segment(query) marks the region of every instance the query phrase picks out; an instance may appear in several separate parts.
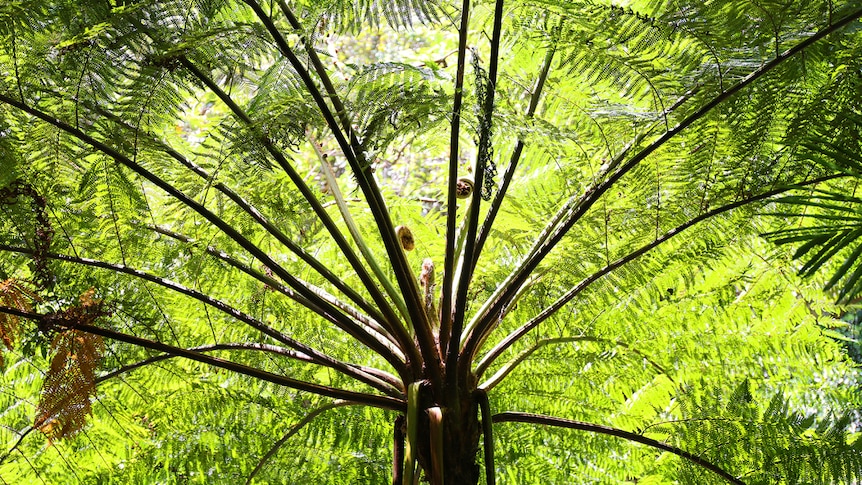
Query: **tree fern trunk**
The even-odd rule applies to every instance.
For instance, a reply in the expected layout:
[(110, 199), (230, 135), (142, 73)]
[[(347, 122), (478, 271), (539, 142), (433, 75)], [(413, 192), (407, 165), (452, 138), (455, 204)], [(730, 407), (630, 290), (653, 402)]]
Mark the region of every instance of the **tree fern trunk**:
[[(422, 472), (421, 480), (432, 485), (475, 485), (479, 483), (480, 469), (478, 462), (479, 442), (481, 428), (478, 412), (478, 404), (474, 396), (474, 388), (463, 387), (449, 395), (446, 401), (449, 407), (441, 407), (443, 413), (441, 446), (437, 450), (440, 458), (436, 458), (432, 438), (434, 425), (428, 411), (436, 405), (429, 394), (422, 402), (422, 410), (419, 415), (416, 458)], [(435, 460), (442, 458), (442, 467), (435, 467)], [(402, 427), (406, 425), (402, 419)], [(403, 430), (406, 436), (406, 428)]]
[(467, 484), (477, 484), (479, 480), (479, 466), (477, 462), (479, 437), (481, 429), (478, 418), (478, 405), (473, 396), (472, 390), (460, 395), (460, 413), (456, 414), (446, 421), (443, 445), (445, 469), (444, 485)]

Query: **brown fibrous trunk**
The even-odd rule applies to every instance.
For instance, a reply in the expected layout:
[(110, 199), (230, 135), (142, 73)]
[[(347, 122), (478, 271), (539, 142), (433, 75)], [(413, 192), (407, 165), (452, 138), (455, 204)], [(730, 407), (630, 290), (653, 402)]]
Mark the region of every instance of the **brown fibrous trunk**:
[[(426, 410), (439, 404), (433, 400), (429, 393), (422, 393), (420, 406), (417, 442), (418, 440), (417, 461), (421, 470), (421, 480), (432, 485), (477, 485), (480, 477), (480, 468), (477, 462), (481, 429), (478, 406), (473, 389), (461, 388), (454, 397), (445, 400), (449, 406), (440, 406), (443, 410), (443, 440), (442, 444), (443, 468), (443, 477), (435, 476), (432, 460), (431, 437), (431, 421)], [(406, 424), (404, 419), (396, 420), (396, 426), (401, 426), (401, 436), (406, 436)]]

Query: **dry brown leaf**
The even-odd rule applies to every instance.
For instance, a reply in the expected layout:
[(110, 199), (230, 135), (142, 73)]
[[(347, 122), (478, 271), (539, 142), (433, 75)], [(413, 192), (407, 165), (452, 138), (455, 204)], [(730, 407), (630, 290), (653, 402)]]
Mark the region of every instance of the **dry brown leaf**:
[[(42, 386), (41, 395), (34, 427), (38, 428), (52, 440), (71, 436), (83, 428), (87, 416), (91, 411), (90, 396), (95, 395), (96, 383), (96, 371), (104, 349), (104, 343), (100, 336), (73, 329), (58, 332), (51, 345), (55, 354)], [(102, 302), (93, 298), (95, 292), (91, 289), (80, 296), (81, 305), (70, 308), (53, 316), (56, 321), (63, 321), (66, 326), (73, 326), (77, 324), (88, 324), (105, 313), (102, 309)]]
[[(0, 282), (0, 304), (20, 310), (29, 312), (32, 308), (30, 302), (39, 300), (38, 296), (13, 277), (4, 281)], [(4, 313), (0, 313), (0, 340), (7, 349), (12, 350), (18, 334), (19, 326), (19, 320), (18, 316)], [(0, 353), (0, 367), (4, 363), (2, 353)]]
[(52, 343), (52, 348), (55, 352), (50, 368), (43, 382), (35, 426), (45, 433), (49, 438), (56, 439), (70, 436), (82, 429), (91, 410), (90, 396), (95, 394), (95, 374), (103, 349), (102, 337), (74, 330), (68, 330), (57, 335)]

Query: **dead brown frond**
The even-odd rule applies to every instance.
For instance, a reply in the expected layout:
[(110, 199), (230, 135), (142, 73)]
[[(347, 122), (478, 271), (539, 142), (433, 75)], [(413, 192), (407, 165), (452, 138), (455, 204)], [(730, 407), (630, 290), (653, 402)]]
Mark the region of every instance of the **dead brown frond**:
[[(31, 301), (39, 301), (38, 295), (24, 286), (21, 282), (13, 278), (9, 278), (4, 281), (0, 282), (0, 303), (1, 305), (28, 312), (32, 310)], [(0, 313), (0, 340), (7, 349), (12, 350), (18, 334), (19, 317), (15, 315)], [(0, 353), (0, 367), (4, 363), (2, 353)]]
[(103, 308), (103, 302), (93, 298), (95, 292), (91, 289), (80, 296), (80, 304), (64, 311), (51, 315), (50, 319), (55, 328), (62, 327), (67, 329), (57, 333), (52, 342), (52, 349), (55, 353), (42, 387), (40, 401), (34, 425), (51, 439), (70, 437), (83, 428), (87, 416), (91, 411), (90, 396), (95, 394), (96, 372), (104, 347), (103, 339), (99, 336), (74, 329), (75, 324), (90, 324), (98, 317), (106, 314)]

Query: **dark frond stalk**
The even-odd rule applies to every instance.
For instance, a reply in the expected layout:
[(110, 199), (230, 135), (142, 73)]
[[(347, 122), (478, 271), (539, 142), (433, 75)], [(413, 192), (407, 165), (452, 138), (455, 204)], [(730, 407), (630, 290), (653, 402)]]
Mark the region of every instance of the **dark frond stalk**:
[[(302, 25), (298, 20), (284, 0), (279, 0), (278, 3), (280, 9), (287, 19), (292, 28), (300, 35), (300, 41), (303, 45), (306, 53), (315, 71), (323, 86), (329, 100), (335, 110), (335, 114), (341, 123), (342, 129), (348, 136), (350, 140), (350, 144), (355, 156), (361, 161), (364, 159), (364, 151), (357, 137), (344, 105), (333, 84), (314, 47), (302, 31)], [(282, 37), (279, 32), (279, 37), (284, 38)]]
[[(300, 352), (268, 344), (256, 343), (223, 343), (219, 344), (205, 345), (188, 348), (187, 350), (204, 353), (225, 350), (247, 350), (265, 352), (308, 363), (315, 363), (314, 359)], [(160, 354), (136, 362), (131, 364), (125, 365), (98, 377), (95, 382), (99, 383), (151, 364), (178, 357), (179, 356), (168, 354)]]
[[(480, 229), (477, 237), (472, 265), (475, 268), (489, 234), (515, 172), (525, 144), (522, 139), (518, 139), (514, 148), (508, 165), (502, 177), (500, 185), (494, 197), (490, 203), (487, 214)], [(550, 67), (556, 50), (552, 45), (547, 52), (541, 70), (530, 98), (530, 102), (526, 114), (528, 120), (532, 119), (539, 103), (545, 82), (550, 71)]]
[[(375, 395), (352, 391), (306, 382), (275, 374), (234, 362), (182, 348), (88, 324), (71, 324), (64, 328), (76, 330), (110, 339), (127, 343), (131, 345), (185, 358), (275, 384), (326, 397), (348, 400), (374, 407), (402, 412), (407, 408), (403, 400), (391, 397)], [(0, 311), (33, 320), (41, 320), (45, 315), (29, 312), (24, 312), (14, 308), (6, 307), (0, 307)]]
[(496, 485), (494, 451), (493, 423), (487, 391), (479, 389), (474, 394), (481, 410), (483, 439), (484, 461), (486, 480), (486, 485)]
[[(331, 235), (372, 296), (375, 302), (388, 318), (380, 322), (387, 325), (393, 333), (397, 334), (398, 319), (388, 302), (346, 240), (323, 207), (305, 183), (301, 176), (267, 137), (259, 134), (258, 139), (275, 159), (309, 203), (315, 213)], [(250, 128), (254, 123), (241, 107), (222, 89), (208, 76), (187, 58), (183, 58), (182, 62), (185, 68), (204, 84), (226, 104), (234, 115)], [(407, 345), (409, 339), (402, 342), (402, 346)]]
[[(456, 188), (458, 176), (461, 109), (463, 98), (463, 90), (465, 71), (468, 30), (469, 26), (470, 0), (464, 0), (462, 4), (458, 45), (456, 75), (453, 99), (452, 117), (450, 129), (450, 145), (447, 192), (447, 219), (446, 242), (441, 293), (440, 318), (440, 330), (439, 334), (441, 355), (447, 356), (451, 338), (454, 315), (452, 310), (453, 302), (453, 283), (457, 265), (455, 251), (458, 200), (456, 194)], [(455, 341), (455, 348), (459, 343)]]
[(366, 312), (371, 319), (388, 326), (386, 319), (380, 311), (378, 307), (367, 301), (350, 286), (342, 280), (316, 258), (291, 241), (284, 233), (274, 226), (258, 211), (237, 194), (220, 183), (215, 183), (213, 187), (222, 192), (250, 215), (263, 227), (280, 242), (310, 266), (352, 301), (361, 309)]
[[(396, 236), (385, 202), (373, 176), (371, 164), (365, 157), (365, 153), (352, 128), (343, 105), (332, 84), (326, 71), (313, 49), (304, 42), (307, 50), (311, 51), (310, 58), (317, 74), (326, 89), (327, 94), (344, 126), (342, 130), (310, 74), (295, 54), (271, 19), (265, 13), (255, 0), (243, 0), (252, 9), (271, 35), (282, 53), (292, 65), (313, 98), (349, 164), (359, 186), (366, 198), (391, 261), (403, 295), (408, 302), (409, 315), (406, 315), (417, 328), (424, 326), (430, 330), (430, 323), (424, 313), (419, 311), (422, 307), (418, 286)], [(285, 13), (294, 29), (301, 26), (285, 4)], [(426, 336), (419, 336), (417, 330), (417, 336), (420, 340), (420, 347), (424, 347), (422, 340)], [(345, 138), (345, 133), (350, 139)]]
[(483, 118), (487, 118), (483, 126), (480, 122), (480, 131), (474, 175), (474, 187), (466, 225), (466, 242), (463, 255), (459, 256), (462, 262), (462, 271), (460, 275), (454, 304), (455, 308), (450, 340), (452, 344), (447, 350), (447, 379), (450, 385), (454, 385), (460, 376), (466, 375), (471, 363), (466, 359), (459, 364), (458, 358), (467, 305), (467, 293), (472, 279), (474, 267), (475, 242), (478, 229), (480, 208), (484, 184), (485, 166), (491, 143), (491, 135), (496, 87), (504, 1), (496, 0), (490, 51), (488, 79), (484, 104), (481, 108)]
[[(205, 252), (239, 270), (291, 299), (301, 298), (291, 289), (285, 286), (278, 281), (260, 271), (254, 269), (221, 250), (206, 245)], [(339, 300), (327, 292), (308, 283), (303, 282), (307, 287), (341, 310), (360, 324), (364, 325), (390, 342), (397, 347), (397, 343), (388, 331), (375, 321), (360, 313), (349, 305)], [(194, 246), (198, 242), (189, 237), (159, 226), (147, 226), (147, 228), (161, 234)]]
[[(492, 321), (489, 328), (484, 330), (477, 330), (477, 326), (482, 323), (481, 317), (485, 315), (488, 308), (499, 299), (499, 293), (511, 287), (513, 278), (518, 274), (512, 273), (499, 286), (497, 291), (486, 301), (484, 305), (474, 316), (467, 328), (467, 336), (463, 349), (471, 349), (470, 352), (482, 346), (486, 337), (493, 329), (493, 323), (503, 317), (505, 313), (502, 310), (497, 319)], [(573, 208), (580, 198), (576, 196), (571, 196), (547, 223), (535, 241), (533, 246), (527, 254), (523, 257), (523, 261), (527, 261), (534, 256), (543, 243), (553, 234), (555, 229), (572, 213)], [(638, 135), (619, 152), (609, 164), (609, 168), (595, 179), (599, 179), (611, 170), (618, 166), (627, 155), (631, 149), (637, 145), (642, 139), (643, 135)], [(513, 304), (529, 283), (529, 279), (520, 285), (508, 301), (506, 306)]]
[[(336, 369), (360, 380), (364, 377), (352, 370), (350, 366), (295, 340), (260, 321), (220, 301), (202, 293), (166, 279), (130, 267), (95, 260), (52, 253), (48, 253), (44, 256), (57, 260), (109, 270), (133, 276), (159, 285), (199, 301), (216, 309), (276, 340), (315, 359), (316, 363)], [(399, 374), (406, 372), (404, 365), (389, 349), (377, 340), (373, 340), (371, 348), (376, 351), (394, 367)], [(24, 254), (33, 254), (31, 249), (0, 245), (0, 251), (6, 251)]]
[(684, 450), (650, 438), (632, 432), (595, 424), (555, 417), (535, 414), (509, 411), (493, 415), (493, 423), (516, 422), (566, 428), (613, 436), (642, 444), (674, 454), (715, 473), (730, 483), (737, 485), (746, 485), (742, 481), (712, 462)]
[(246, 485), (250, 485), (253, 479), (263, 467), (287, 441), (291, 437), (312, 421), (319, 415), (326, 411), (339, 407), (357, 405), (361, 405), (363, 403), (340, 400), (334, 402), (320, 407), (310, 412), (288, 430), (268, 451), (260, 460), (256, 466), (247, 478)]
[(158, 342), (90, 325), (73, 325), (74, 329), (102, 336), (102, 337), (120, 341), (133, 345), (175, 355), (235, 372), (275, 384), (327, 397), (354, 401), (358, 404), (365, 404), (370, 406), (398, 411), (404, 408), (404, 403), (400, 399), (357, 392), (306, 382), (275, 374), (241, 364), (214, 357)]
[[(549, 221), (535, 241), (533, 246), (523, 258), (524, 262), (534, 256), (544, 241), (548, 239), (559, 225), (570, 216), (579, 198), (572, 195)], [(608, 167), (594, 177), (594, 180), (600, 180), (620, 165), (631, 151), (635, 147), (645, 138), (646, 134), (639, 134), (622, 149), (618, 152), (608, 164)], [(663, 118), (680, 107), (698, 91), (700, 87), (699, 85), (687, 92), (661, 114)], [(478, 319), (484, 314), (484, 310), (492, 304), (495, 298), (494, 295), (477, 313), (467, 328), (468, 338), (472, 337), (472, 333), (478, 323)], [(507, 288), (515, 275), (511, 273), (500, 286), (500, 290)], [(511, 304), (523, 290), (523, 284), (508, 303)], [(484, 343), (483, 340), (489, 332), (485, 331), (477, 343), (479, 347)], [(648, 129), (645, 133), (649, 133), (653, 129)]]
[(22, 102), (25, 102), (25, 98), (22, 86), (18, 64), (17, 41), (16, 28), (14, 22), (11, 25), (11, 38), (12, 58), (14, 69), (14, 74), (17, 90)]
[[(404, 356), (397, 344), (386, 330), (357, 312), (352, 308), (316, 287), (309, 286), (310, 290), (318, 295), (325, 301), (342, 311), (348, 319), (352, 319), (352, 324), (382, 345), (386, 347), (393, 356), (400, 362), (404, 362)], [(221, 252), (219, 259), (263, 283), (269, 287), (309, 308), (315, 304), (300, 297), (290, 288), (285, 286), (273, 278), (234, 259)], [(340, 328), (342, 328), (342, 323), (330, 318), (326, 318)]]
[[(387, 207), (374, 178), (371, 165), (360, 148), (356, 151), (347, 139), (317, 86), (307, 70), (293, 52), (273, 22), (265, 13), (255, 0), (244, 0), (270, 33), (282, 53), (292, 65), (313, 98), (349, 164), (357, 182), (365, 197), (376, 223), (409, 312), (407, 316), (414, 327), (422, 358), (427, 363), (425, 367), (432, 381), (439, 384), (441, 380), (438, 355), (435, 349), (430, 321), (423, 309), (422, 298), (415, 278), (396, 235)], [(409, 338), (405, 328), (392, 328), (399, 339)], [(422, 367), (416, 356), (411, 355), (410, 362), (414, 369), (420, 372)], [(385, 301), (387, 314), (392, 312), (391, 306)], [(393, 319), (393, 327), (399, 326), (398, 319)], [(373, 292), (379, 292), (375, 285)], [(411, 352), (409, 346), (404, 352)]]
[(465, 345), (465, 353), (472, 354), (480, 343), (481, 335), (494, 325), (498, 315), (503, 311), (520, 287), (544, 258), (604, 193), (627, 173), (663, 145), (718, 106), (787, 60), (831, 34), (846, 26), (862, 16), (862, 8), (812, 35), (781, 54), (751, 73), (735, 85), (722, 92), (643, 149), (618, 168), (603, 181), (587, 190), (579, 200), (575, 202), (570, 213), (549, 238), (540, 243), (513, 273), (506, 287), (491, 304), (487, 306), (484, 314), (479, 316), (477, 331), (472, 334)]
[[(189, 170), (210, 183), (212, 187), (228, 197), (279, 242), (327, 280), (373, 319), (379, 322), (387, 321), (376, 306), (367, 301), (350, 286), (342, 280), (317, 259), (291, 240), (286, 234), (271, 223), (261, 212), (232, 189), (221, 182), (215, 182), (214, 177), (201, 167), (189, 160), (175, 149), (150, 133), (144, 133), (150, 141), (157, 144), (163, 152)], [(89, 109), (128, 130), (139, 133), (137, 129), (112, 113), (84, 100), (73, 100), (77, 103), (81, 103)]]
[[(661, 374), (666, 375), (671, 382), (674, 381), (665, 368), (644, 353), (622, 341), (590, 336), (575, 336), (573, 337), (562, 337), (542, 339), (523, 351), (510, 361), (505, 364), (491, 377), (486, 381), (479, 385), (479, 388), (488, 391), (497, 385), (509, 374), (516, 369), (518, 365), (534, 353), (545, 346), (577, 342), (586, 342), (605, 343), (621, 347), (632, 352), (642, 358)], [(481, 378), (488, 366), (493, 360), (483, 359), (477, 366), (475, 373), (477, 378)]]
[(702, 214), (670, 230), (660, 237), (606, 266), (600, 270), (584, 279), (529, 321), (514, 331), (501, 341), (482, 359), (480, 366), (483, 371), (508, 348), (530, 331), (555, 313), (594, 282), (618, 268), (639, 257), (675, 236), (698, 223), (734, 209), (798, 188), (817, 184), (848, 175), (842, 174), (833, 174), (790, 186), (782, 187), (717, 208)]
[(19, 437), (10, 449), (0, 457), (0, 464), (2, 464), (11, 454), (17, 450), (25, 438), (32, 432), (37, 429), (31, 426), (26, 428), (26, 430), (20, 433)]
[[(320, 365), (319, 360), (303, 353), (274, 345), (259, 343), (224, 343), (220, 344), (204, 345), (187, 349), (198, 352), (211, 352), (223, 350), (244, 350), (265, 352), (312, 364)], [(398, 386), (400, 382), (394, 376), (373, 368), (373, 373), (367, 368), (345, 364), (348, 367), (356, 369), (359, 373), (347, 377), (355, 378), (360, 373), (367, 374), (363, 381), (367, 384), (377, 381), (373, 387), (393, 397), (399, 398), (402, 394)], [(97, 378), (96, 383), (101, 382), (144, 366), (169, 359), (177, 356), (166, 354), (160, 354), (119, 368)], [(340, 368), (335, 370), (340, 372)]]
[[(48, 123), (69, 134), (115, 160), (155, 185), (180, 202), (193, 210), (224, 233), (266, 266), (313, 305), (308, 307), (313, 312), (336, 324), (365, 345), (384, 356), (401, 373), (404, 369), (388, 349), (378, 342), (363, 329), (358, 327), (336, 308), (302, 285), (289, 273), (267, 254), (244, 237), (232, 226), (167, 182), (133, 161), (115, 149), (99, 141), (82, 131), (50, 115), (0, 93), (0, 102), (10, 105)], [(412, 347), (407, 347), (405, 353)]]
[[(269, 344), (257, 343), (224, 343), (220, 344), (204, 345), (187, 349), (198, 352), (210, 352), (222, 350), (244, 350), (265, 352), (312, 364), (320, 365), (319, 361), (304, 353)], [(403, 393), (400, 388), (402, 382), (390, 374), (376, 369), (349, 364), (346, 365), (379, 379), (386, 384), (374, 387), (393, 397), (400, 397)], [(126, 365), (105, 374), (96, 379), (97, 383), (107, 380), (147, 365), (178, 357), (170, 354), (160, 354), (134, 363)]]
[[(263, 227), (266, 231), (329, 282), (351, 300), (371, 318), (385, 325), (386, 319), (377, 307), (366, 300), (349, 285), (342, 280), (317, 259), (291, 240), (288, 236), (270, 222), (253, 206), (234, 191), (219, 181), (211, 185), (225, 195)], [(171, 149), (168, 154), (188, 168), (207, 180), (212, 182), (212, 177), (201, 168), (186, 159)]]

